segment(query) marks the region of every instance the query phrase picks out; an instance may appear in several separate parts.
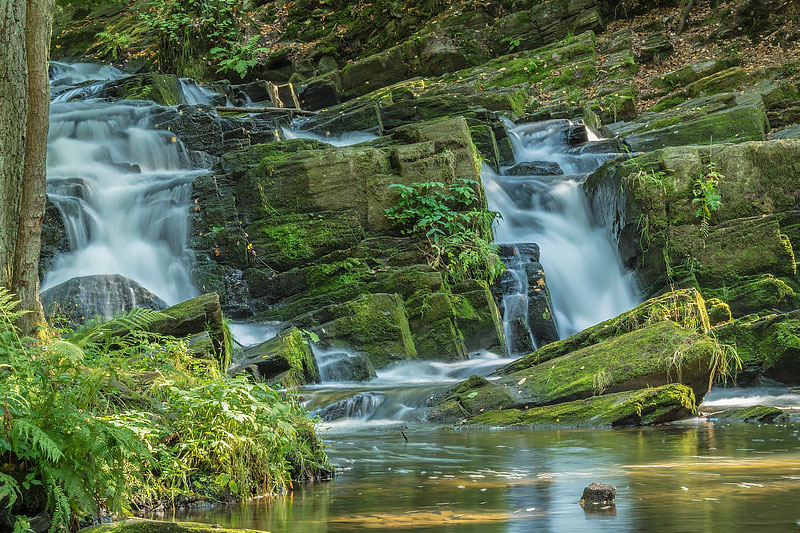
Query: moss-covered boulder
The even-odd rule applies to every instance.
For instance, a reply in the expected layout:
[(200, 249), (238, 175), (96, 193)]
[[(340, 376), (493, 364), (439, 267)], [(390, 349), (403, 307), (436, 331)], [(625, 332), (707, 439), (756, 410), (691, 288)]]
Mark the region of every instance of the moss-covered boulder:
[(800, 310), (787, 313), (770, 315), (762, 318), (755, 316), (750, 319), (746, 317), (737, 320), (730, 324), (717, 328), (716, 335), (721, 342), (735, 346), (742, 361), (742, 368), (738, 382), (742, 384), (748, 384), (760, 376), (764, 376), (776, 381), (794, 385), (800, 383)]
[(728, 315), (739, 317), (764, 310), (781, 311), (790, 311), (798, 307), (798, 296), (794, 289), (785, 281), (770, 274), (759, 274), (759, 275), (744, 277), (730, 284), (715, 288), (703, 288), (704, 292), (714, 300), (722, 301), (728, 305)]
[(702, 333), (709, 331), (710, 327), (706, 305), (700, 293), (693, 288), (672, 291), (652, 298), (618, 316), (583, 330), (567, 338), (556, 341), (507, 365), (496, 371), (496, 375), (508, 375), (580, 349), (588, 347), (620, 335), (634, 331), (662, 321), (672, 321), (680, 324), (687, 330)]
[(392, 362), (416, 358), (417, 353), (408, 322), (403, 301), (398, 294), (367, 294), (358, 298), (341, 304), (331, 305), (295, 318), (291, 321), (296, 326), (313, 331), (320, 337), (320, 346), (329, 350), (347, 350), (362, 354), (368, 357), (377, 370)]
[[(690, 146), (668, 148), (629, 159), (608, 161), (588, 178), (585, 187), (596, 216), (614, 229), (619, 238), (619, 251), (624, 264), (636, 269), (646, 293), (657, 292), (667, 285), (671, 276), (674, 282), (693, 275), (700, 277), (702, 290), (730, 287), (742, 281), (741, 276), (771, 274), (776, 277), (794, 275), (791, 240), (782, 230), (781, 222), (792, 228), (797, 224), (792, 214), (799, 200), (800, 140), (785, 140), (734, 145)], [(721, 177), (717, 187), (722, 203), (712, 214), (707, 239), (700, 225), (693, 189), (696, 182), (713, 168)]]
[(142, 74), (138, 74), (108, 83), (104, 87), (99, 96), (117, 99), (140, 100), (150, 100), (160, 105), (171, 106), (182, 103), (182, 92), (179, 79), (174, 75), (150, 72)]
[(606, 392), (618, 392), (677, 382), (685, 384), (692, 388), (697, 396), (702, 397), (708, 387), (710, 370), (709, 366), (715, 346), (712, 340), (702, 334), (689, 332), (672, 321), (664, 321), (604, 341), (505, 375), (493, 382), (474, 377), (460, 385), (434, 407), (431, 417), (440, 421), (468, 417), (493, 409), (522, 408), (549, 405), (586, 398)]
[(752, 423), (783, 423), (789, 421), (790, 417), (786, 412), (775, 407), (757, 405), (743, 408), (727, 410), (709, 415), (709, 418), (713, 420), (749, 422)]
[(531, 426), (600, 427), (638, 426), (651, 425), (688, 418), (697, 414), (694, 392), (688, 387), (680, 384), (671, 384), (660, 387), (595, 396), (590, 398), (540, 407), (525, 409), (506, 409), (484, 412), (467, 420), (467, 424), (495, 427)]
[(694, 63), (652, 78), (649, 80), (649, 84), (661, 93), (665, 93), (685, 87), (692, 83), (716, 73), (737, 65), (740, 60), (735, 56), (728, 56), (726, 57), (709, 59)]
[(248, 372), (256, 379), (263, 380), (269, 384), (280, 384), (286, 387), (294, 387), (321, 381), (317, 363), (308, 341), (304, 336), (303, 332), (296, 328), (291, 328), (275, 337), (257, 345), (246, 348), (228, 370), (229, 375), (235, 375), (244, 371)]
[(256, 530), (222, 528), (217, 525), (188, 522), (166, 522), (133, 518), (109, 524), (105, 524), (84, 528), (79, 531), (86, 533), (256, 533)]

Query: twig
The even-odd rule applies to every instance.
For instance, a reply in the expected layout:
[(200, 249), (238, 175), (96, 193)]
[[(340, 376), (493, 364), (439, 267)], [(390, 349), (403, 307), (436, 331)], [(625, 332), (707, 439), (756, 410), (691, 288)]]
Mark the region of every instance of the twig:
[(313, 116), (319, 113), (315, 111), (305, 110), (294, 108), (270, 107), (249, 108), (243, 107), (216, 107), (217, 112), (255, 113), (274, 112), (278, 112), (282, 111), (296, 114)]

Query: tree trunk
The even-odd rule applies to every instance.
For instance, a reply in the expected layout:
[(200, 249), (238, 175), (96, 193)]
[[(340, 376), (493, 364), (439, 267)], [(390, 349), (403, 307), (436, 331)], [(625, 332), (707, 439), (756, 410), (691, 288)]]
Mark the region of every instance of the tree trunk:
[(44, 320), (39, 295), (38, 266), (41, 241), (41, 226), (45, 204), (45, 166), (49, 103), (48, 64), (52, 9), (51, 0), (0, 0), (0, 112), (0, 215), (0, 283), (15, 293), (20, 300), (22, 308), (32, 312), (19, 323), (27, 333)]
[(25, 46), (25, 25), (26, 7), (25, 0), (0, 0), (0, 75), (0, 219), (0, 284), (8, 288), (12, 288), (13, 268), (17, 238), (23, 176), (28, 92)]
[(46, 155), (49, 124), (49, 83), (48, 74), (49, 48), (51, 33), (52, 0), (27, 0), (27, 7), (25, 36), (28, 77), (28, 99), (23, 184), (19, 214), (19, 220), (13, 269), (12, 287), (20, 301), (23, 308), (29, 310), (29, 314), (23, 317), (20, 324), (24, 331), (30, 331), (34, 326), (44, 324), (43, 312), (39, 294), (39, 275), (38, 268), (41, 246), (41, 232), (46, 202)]

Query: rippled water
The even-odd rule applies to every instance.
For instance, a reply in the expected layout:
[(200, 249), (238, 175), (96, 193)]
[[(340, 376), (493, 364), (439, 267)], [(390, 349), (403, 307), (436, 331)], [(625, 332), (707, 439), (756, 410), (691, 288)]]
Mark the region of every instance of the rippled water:
[[(796, 531), (800, 517), (800, 454), (799, 425), (768, 426), (696, 422), (645, 429), (589, 431), (582, 430), (462, 431), (415, 426), (405, 429), (406, 443), (398, 427), (363, 432), (327, 433), (333, 461), (348, 468), (332, 482), (299, 487), (293, 494), (175, 516), (181, 518), (233, 527), (311, 533), (379, 530), (484, 532), (573, 531)], [(617, 486), (617, 508), (598, 513), (585, 513), (578, 503), (583, 487), (595, 480)]]

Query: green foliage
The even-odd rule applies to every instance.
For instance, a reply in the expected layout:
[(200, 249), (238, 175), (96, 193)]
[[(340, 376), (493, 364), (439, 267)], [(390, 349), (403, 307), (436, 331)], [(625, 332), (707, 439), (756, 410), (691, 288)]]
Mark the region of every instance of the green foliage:
[(214, 47), (209, 51), (219, 62), (220, 67), (217, 70), (218, 73), (226, 73), (234, 70), (242, 79), (246, 76), (249, 69), (256, 65), (258, 54), (267, 53), (267, 48), (258, 47), (258, 36), (252, 36), (245, 45), (233, 44), (226, 48), (220, 47)]
[(721, 205), (721, 196), (718, 190), (718, 185), (725, 178), (722, 174), (718, 172), (715, 162), (711, 161), (708, 165), (705, 173), (697, 177), (693, 184), (692, 192), (693, 194), (692, 204), (697, 206), (695, 212), (695, 216), (701, 219), (701, 230), (704, 241), (708, 238), (710, 223), (712, 212), (717, 211)]
[[(185, 69), (193, 54), (208, 50), (210, 43), (219, 44), (222, 49), (230, 47), (236, 43), (239, 33), (238, 15), (242, 10), (242, 0), (151, 0), (138, 17), (146, 33), (153, 36), (154, 59), (162, 69), (181, 75), (186, 74)], [(121, 34), (125, 32), (117, 27), (116, 32)]]
[(485, 280), (491, 283), (505, 269), (496, 254), (496, 249), (491, 243), (491, 232), (493, 224), (500, 214), (483, 207), (477, 192), (481, 184), (471, 179), (459, 179), (454, 183), (446, 185), (441, 182), (427, 182), (415, 183), (410, 186), (395, 183), (391, 186), (399, 195), (398, 204), (386, 210), (387, 218), (400, 228), (404, 234), (424, 237), (430, 246), (429, 262), (433, 268), (443, 268), (447, 276), (456, 282), (471, 278)]
[(519, 37), (515, 37), (513, 38), (508, 36), (501, 39), (502, 44), (503, 43), (508, 43), (508, 48), (510, 52), (514, 50), (516, 48), (521, 44), (521, 38)]
[[(181, 497), (242, 497), (291, 488), (293, 479), (312, 478), (331, 471), (321, 444), (315, 437), (313, 422), (294, 400), (244, 377), (229, 379), (216, 361), (193, 358), (182, 340), (157, 335), (142, 330), (164, 316), (160, 312), (137, 309), (107, 322), (93, 321), (62, 339), (40, 341), (20, 336), (13, 324), (20, 315), (9, 292), (0, 287), (0, 411), (3, 420), (0, 438), (0, 501), (16, 515), (38, 511), (35, 502), (44, 496), (53, 519), (52, 531), (69, 530), (77, 518), (97, 516), (101, 510), (124, 514), (132, 503), (145, 506)], [(224, 485), (202, 482), (207, 478), (225, 480)], [(21, 532), (26, 527), (23, 515), (16, 524)]]

